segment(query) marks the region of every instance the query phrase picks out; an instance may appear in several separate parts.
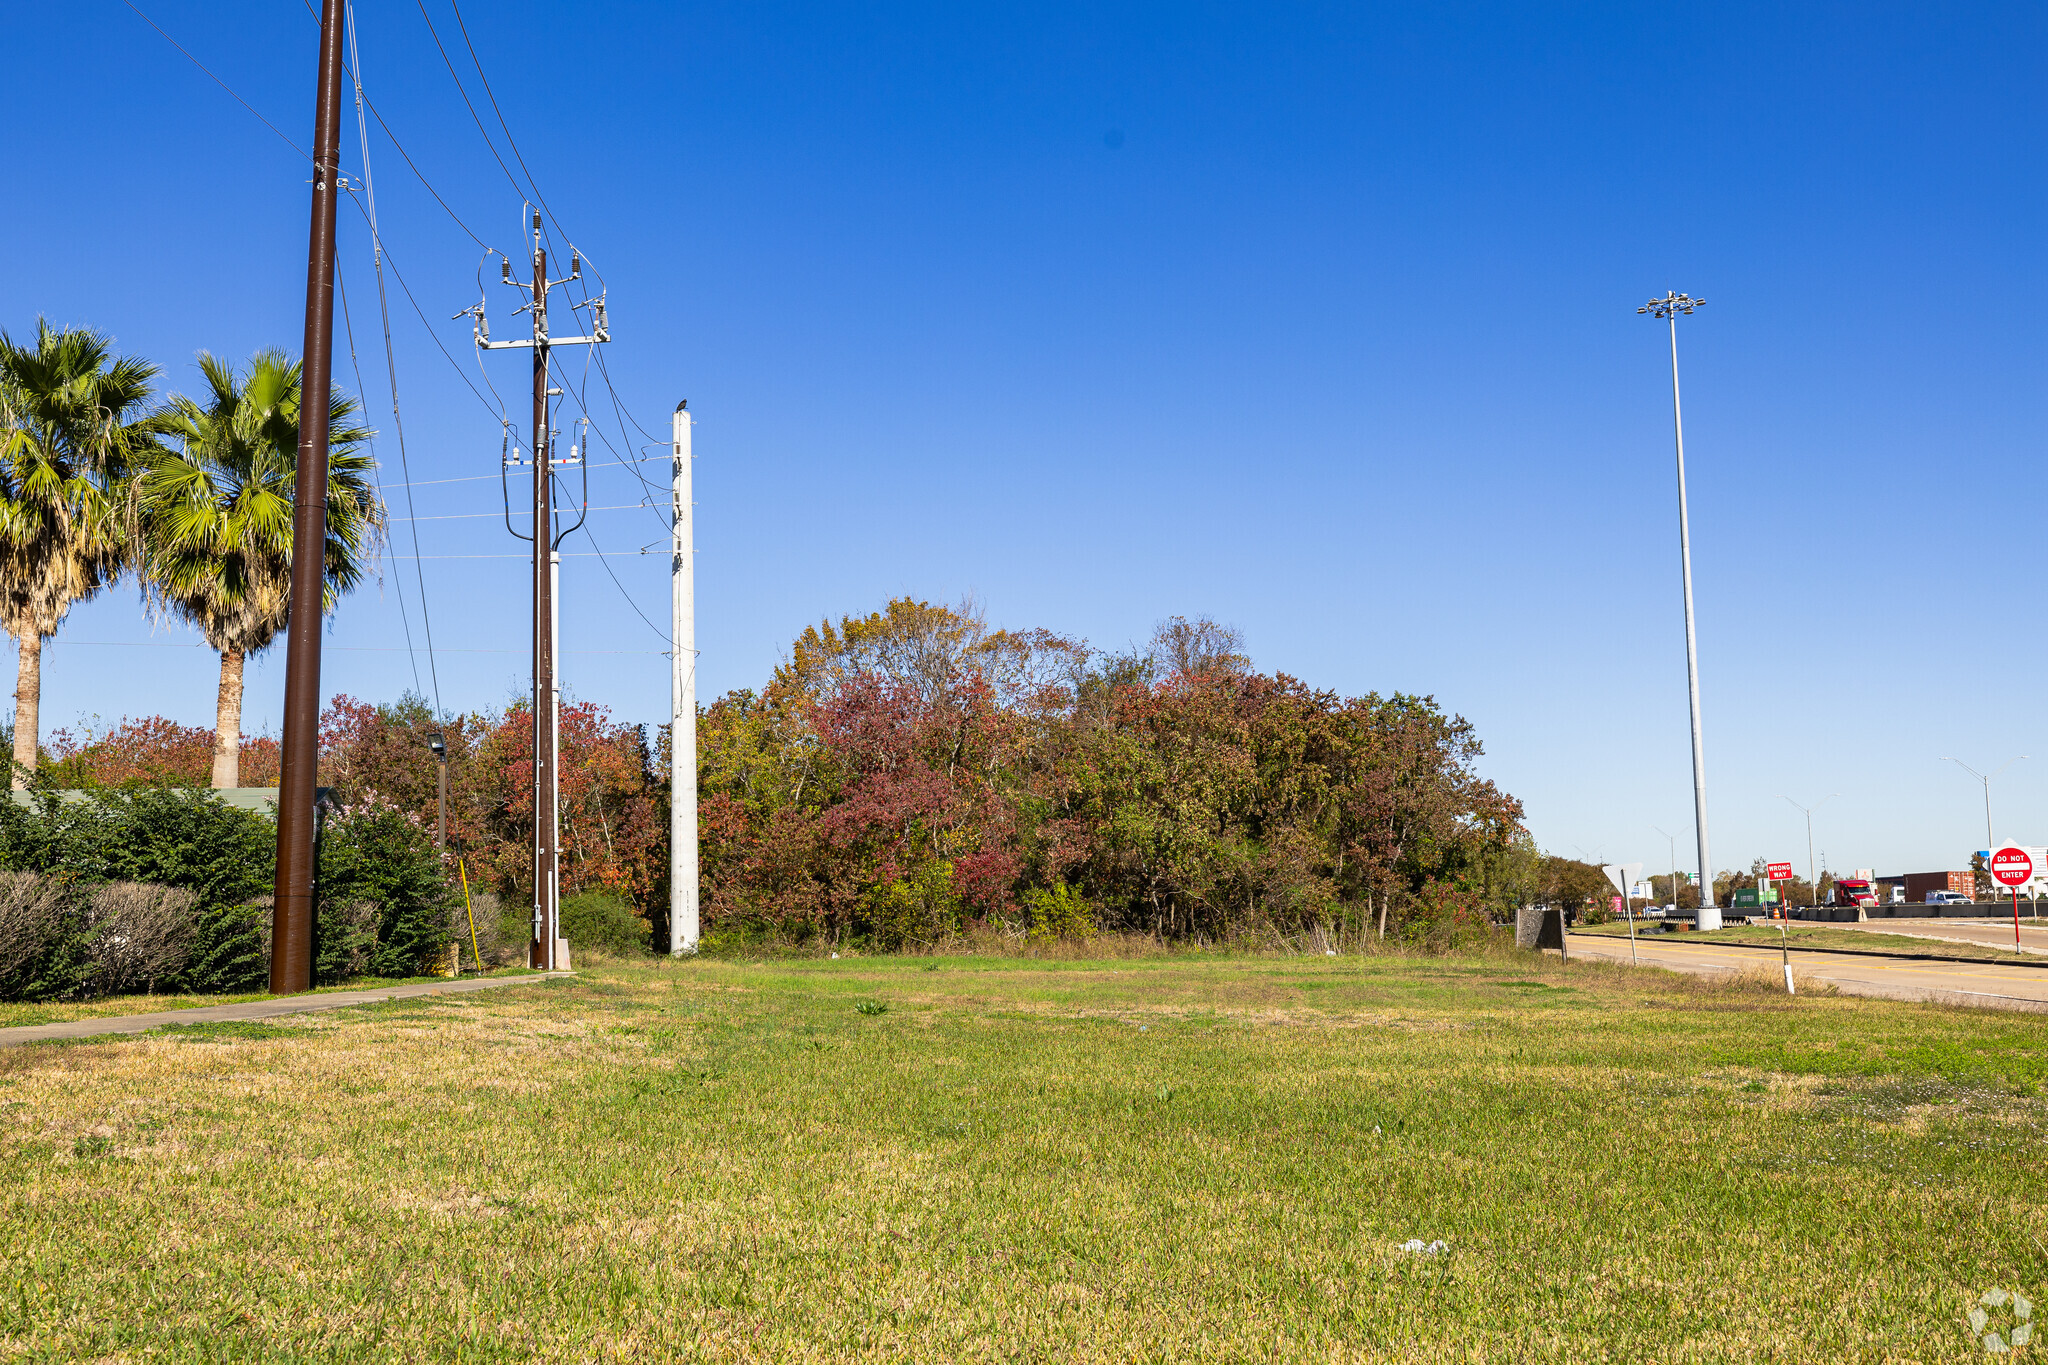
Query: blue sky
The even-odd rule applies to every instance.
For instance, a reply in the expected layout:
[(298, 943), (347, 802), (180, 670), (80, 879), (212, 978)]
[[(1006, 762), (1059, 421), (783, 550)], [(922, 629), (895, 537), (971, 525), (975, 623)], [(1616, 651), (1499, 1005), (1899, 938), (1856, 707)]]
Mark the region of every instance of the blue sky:
[[(1238, 623), (1258, 664), (1337, 689), (1429, 692), (1479, 726), (1489, 774), (1525, 800), (1536, 836), (1556, 852), (1666, 863), (1665, 828), (1693, 855), (1665, 334), (1634, 309), (1669, 287), (1709, 300), (1681, 329), (1715, 863), (1806, 857), (1801, 819), (1777, 794), (1826, 804), (1814, 833), (1831, 866), (1953, 867), (1983, 840), (1980, 791), (1941, 754), (1984, 768), (2024, 752), (1993, 789), (2000, 837), (2048, 843), (2048, 734), (2039, 705), (2038, 540), (2043, 107), (2034, 66), (2048, 22), (2038, 7), (1866, 5), (534, 5), (515, 0), (464, 14), (526, 166), (610, 288), (610, 375), (633, 416), (660, 435), (678, 397), (695, 412), (702, 690), (758, 685), (802, 625), (902, 595), (981, 598), (993, 620), (1124, 645), (1173, 612)], [(117, 0), (11, 14), (18, 78), (0, 91), (12, 148), (0, 324), (20, 335), (37, 317), (101, 327), (190, 387), (192, 353), (300, 343), (307, 164)], [(593, 469), (593, 535), (566, 545), (563, 628), (570, 688), (634, 721), (666, 717), (665, 644), (627, 603), (666, 623), (665, 533), (628, 467)], [(357, 15), (367, 92), (434, 187), (487, 243), (516, 253), (520, 198), (484, 143), (416, 6), (385, 0)], [(394, 281), (392, 329), (425, 555), (517, 555), (497, 515), (498, 420), (443, 357)], [(210, 724), (216, 662), (183, 631), (150, 630), (127, 587), (76, 611), (45, 657), (44, 725), (153, 712)], [(315, 25), (302, 8), (137, 0), (145, 12), (297, 143), (309, 143)], [(527, 578), (518, 558), (424, 560), (444, 703), (495, 706), (524, 688)], [(483, 386), (456, 310), (476, 303), (479, 251), (379, 136), (370, 157), (390, 257), (465, 376)], [(331, 630), (325, 688), (385, 699), (413, 685), (398, 593), (421, 639), (414, 561), (387, 557), (383, 584), (348, 599)], [(386, 480), (399, 474), (366, 229), (345, 215), (342, 268)], [(249, 728), (277, 723), (283, 651), (250, 667)], [(426, 3), (489, 129), (498, 132), (445, 0)], [(516, 335), (511, 290), (486, 288), (495, 335)], [(508, 396), (522, 388), (524, 357), (483, 362)], [(646, 443), (603, 403), (611, 449)], [(361, 173), (351, 109), (344, 166)]]

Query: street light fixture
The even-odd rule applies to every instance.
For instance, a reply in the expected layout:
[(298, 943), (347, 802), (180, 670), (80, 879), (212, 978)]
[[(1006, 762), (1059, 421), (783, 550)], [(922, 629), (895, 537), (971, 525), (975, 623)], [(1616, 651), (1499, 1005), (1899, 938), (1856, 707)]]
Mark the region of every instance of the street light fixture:
[(436, 730), (428, 735), (429, 746), (437, 764), (437, 825), (436, 848), (444, 848), (446, 843), (446, 813), (448, 772), (447, 767), (447, 752), (443, 732)]
[(1786, 800), (1805, 815), (1809, 850), (1809, 872), (1811, 905), (1818, 906), (1818, 883), (1813, 850), (1812, 821), (1813, 812), (1824, 806), (1827, 800), (1835, 799), (1841, 795), (1833, 792), (1810, 808), (1801, 805), (1780, 793), (1779, 798)]
[(1983, 784), (1986, 825), (1986, 850), (1995, 850), (1996, 846), (1993, 837), (1989, 790), (1991, 779), (2002, 772), (2014, 762), (2026, 759), (2027, 755), (2019, 755), (2011, 758), (1987, 775), (1979, 772), (1954, 757), (1943, 756), (1941, 760), (1954, 763)]
[(1692, 314), (1705, 301), (1669, 291), (1665, 297), (1653, 299), (1637, 311), (1669, 323), (1676, 460), (1680, 523), (1680, 539), (1693, 763), (1697, 845), (1700, 868), (1700, 902), (1697, 924), (1701, 931), (1720, 928), (1720, 911), (1715, 902), (1709, 845), (1690, 551), (1676, 335), (1676, 316)]

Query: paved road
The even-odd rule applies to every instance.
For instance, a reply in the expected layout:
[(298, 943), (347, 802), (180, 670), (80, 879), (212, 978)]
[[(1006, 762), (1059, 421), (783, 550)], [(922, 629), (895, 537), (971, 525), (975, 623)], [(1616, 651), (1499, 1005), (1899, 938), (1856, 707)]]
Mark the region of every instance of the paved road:
[(67, 1039), (109, 1034), (133, 1034), (170, 1025), (237, 1020), (258, 1020), (296, 1013), (329, 1010), (390, 1000), (468, 992), (537, 982), (574, 973), (547, 974), (425, 982), (363, 990), (327, 992), (136, 1015), (93, 1018), (41, 1025), (0, 1028), (0, 1047), (53, 1039)]
[[(1888, 960), (1866, 956), (1809, 951), (1791, 954), (1795, 977), (1828, 981), (1846, 993), (1915, 1000), (1940, 999), (1983, 1006), (2019, 1009), (2048, 1009), (2048, 970), (1988, 963)], [(1667, 942), (1662, 935), (1637, 941), (1642, 963), (1698, 974), (1761, 969), (1776, 973), (1781, 959), (1776, 952), (1722, 943)], [(1574, 933), (1569, 938), (1571, 956), (1629, 962), (1630, 950), (1628, 939)]]
[[(1932, 919), (1887, 919), (1855, 923), (1830, 924), (1822, 927), (1881, 933), (1893, 933), (2011, 949), (2014, 945), (2014, 933), (2011, 921), (1967, 921)], [(2024, 901), (2020, 923), (2020, 949), (2025, 952), (2048, 954), (2048, 921), (2036, 922), (2026, 917)]]

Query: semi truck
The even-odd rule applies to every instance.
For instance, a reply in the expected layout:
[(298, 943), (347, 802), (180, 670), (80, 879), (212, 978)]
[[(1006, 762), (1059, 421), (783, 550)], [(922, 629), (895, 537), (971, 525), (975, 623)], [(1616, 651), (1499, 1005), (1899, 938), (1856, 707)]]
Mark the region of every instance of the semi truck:
[(1874, 884), (1867, 877), (1838, 878), (1834, 883), (1834, 899), (1836, 904), (1868, 908), (1878, 906), (1880, 902)]

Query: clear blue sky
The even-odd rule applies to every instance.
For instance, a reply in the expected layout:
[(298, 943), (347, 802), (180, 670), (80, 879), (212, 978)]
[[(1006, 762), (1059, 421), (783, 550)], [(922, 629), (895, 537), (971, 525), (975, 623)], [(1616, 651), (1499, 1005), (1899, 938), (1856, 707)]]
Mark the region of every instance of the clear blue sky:
[[(1978, 789), (1939, 755), (1987, 766), (2026, 752), (1995, 788), (2001, 836), (2048, 843), (2048, 731), (2040, 706), (2041, 332), (2043, 11), (2036, 6), (1772, 5), (533, 5), (517, 0), (464, 13), (519, 147), (553, 209), (610, 282), (612, 378), (636, 417), (660, 434), (678, 397), (695, 412), (703, 694), (758, 684), (803, 624), (903, 595), (982, 598), (993, 620), (1123, 645), (1172, 612), (1239, 623), (1259, 665), (1347, 691), (1426, 691), (1479, 725), (1489, 773), (1522, 797), (1546, 847), (1664, 864), (1663, 826), (1691, 859), (1691, 808), (1665, 334), (1635, 307), (1671, 287), (1710, 301), (1681, 326), (1715, 862), (1806, 856), (1795, 799), (1838, 793), (1815, 827), (1832, 866), (1951, 867), (1983, 841)], [(189, 387), (198, 348), (233, 356), (301, 340), (307, 165), (117, 0), (11, 14), (16, 76), (0, 93), (12, 149), (1, 324), (20, 335), (38, 315), (103, 328)], [(497, 515), (498, 421), (451, 370), (395, 285), (392, 318), (414, 480), (418, 526), (426, 555), (517, 554)], [(368, 93), (441, 195), (489, 243), (516, 252), (519, 207), (412, 4), (381, 0), (358, 15)], [(153, 712), (210, 724), (216, 663), (183, 632), (150, 631), (127, 587), (75, 612), (45, 660), (44, 725)], [(315, 24), (296, 4), (137, 3), (297, 143), (309, 143)], [(426, 560), (436, 642), (438, 658), (440, 696), (454, 708), (500, 704), (524, 688), (527, 579), (519, 559)], [(566, 564), (564, 638), (572, 690), (636, 721), (666, 717), (665, 647), (590, 556)], [(468, 377), (481, 383), (456, 311), (476, 302), (478, 251), (379, 137), (371, 157), (391, 257)], [(326, 690), (389, 699), (413, 684), (398, 590), (421, 636), (413, 561), (388, 557), (383, 585), (349, 598), (332, 627)], [(398, 474), (365, 228), (343, 219), (343, 268), (387, 481)], [(668, 589), (659, 518), (630, 508), (590, 516), (628, 594), (665, 626)], [(250, 669), (250, 729), (277, 723), (282, 651)], [(630, 470), (593, 471), (593, 505), (636, 503)], [(489, 287), (495, 335), (516, 335), (511, 290)], [(427, 3), (478, 97), (446, 0)], [(503, 392), (521, 390), (523, 356), (483, 362)]]

